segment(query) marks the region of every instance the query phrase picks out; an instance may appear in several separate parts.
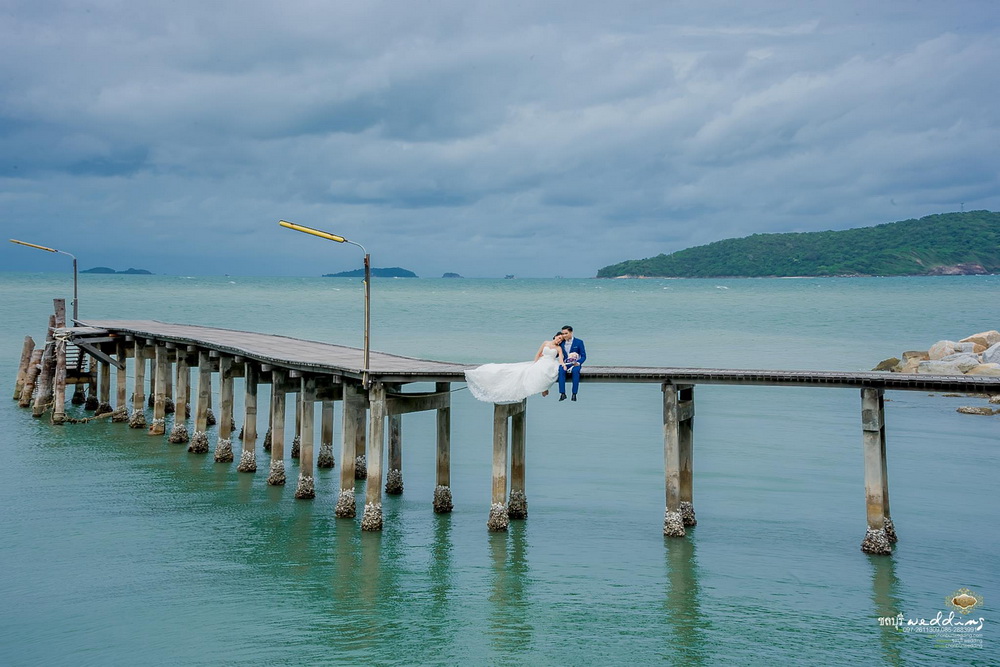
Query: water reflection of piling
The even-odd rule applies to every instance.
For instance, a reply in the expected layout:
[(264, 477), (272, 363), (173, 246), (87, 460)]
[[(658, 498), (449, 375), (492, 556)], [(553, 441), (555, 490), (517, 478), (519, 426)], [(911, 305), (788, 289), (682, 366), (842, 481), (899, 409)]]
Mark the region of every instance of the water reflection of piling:
[(514, 658), (519, 654), (529, 652), (534, 632), (528, 601), (527, 589), (529, 584), (525, 525), (517, 523), (506, 533), (489, 533), (488, 538), (493, 572), (490, 596), (491, 610), (490, 633), (491, 643), (498, 654)]
[(434, 539), (432, 545), (429, 578), (431, 582), (431, 587), (430, 591), (434, 604), (435, 611), (442, 612), (446, 609), (452, 589), (451, 572), (453, 543), (451, 538), (452, 520), (450, 516), (444, 515), (435, 515), (433, 519), (434, 525)]
[(354, 637), (355, 649), (362, 650), (376, 647), (391, 625), (385, 615), (382, 601), (386, 594), (384, 587), (386, 583), (382, 581), (383, 574), (390, 571), (393, 565), (382, 551), (383, 542), (381, 532), (362, 532), (354, 548), (360, 552), (356, 570), (347, 576), (356, 582), (355, 595), (356, 608), (352, 612), (353, 622), (342, 626), (343, 630)]
[(707, 622), (700, 609), (700, 589), (697, 570), (695, 541), (667, 539), (665, 543), (666, 551), (667, 587), (664, 603), (664, 614), (673, 631), (674, 640), (670, 645), (670, 653), (677, 658), (679, 663), (689, 665), (705, 664), (706, 658), (706, 644), (705, 629)]
[[(872, 570), (872, 601), (876, 618), (882, 618), (893, 617), (902, 612), (902, 600), (899, 590), (900, 584), (895, 572), (895, 563), (893, 559), (868, 557)], [(904, 635), (896, 631), (893, 626), (878, 627), (879, 634), (879, 645), (883, 664), (892, 665), (900, 665), (904, 664), (901, 652)]]

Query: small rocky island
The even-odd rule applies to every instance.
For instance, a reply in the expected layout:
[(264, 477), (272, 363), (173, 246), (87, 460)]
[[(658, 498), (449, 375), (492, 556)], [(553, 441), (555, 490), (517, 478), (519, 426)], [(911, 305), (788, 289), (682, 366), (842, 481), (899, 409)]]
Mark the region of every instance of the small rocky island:
[[(992, 330), (974, 334), (958, 341), (946, 340), (939, 340), (927, 350), (914, 350), (902, 352), (901, 358), (893, 357), (882, 361), (872, 370), (879, 371), (942, 375), (975, 375), (1000, 376), (1000, 331)], [(1000, 410), (982, 406), (958, 408), (960, 413), (988, 415), (1000, 414)], [(1000, 405), (1000, 394), (989, 397), (991, 403)]]
[(123, 271), (117, 271), (111, 268), (102, 266), (81, 271), (81, 273), (98, 274), (136, 275), (154, 275), (149, 270), (130, 268)]
[(457, 273), (451, 272), (447, 272), (443, 274), (442, 278), (461, 278), (464, 277)]
[[(373, 277), (396, 278), (414, 278), (419, 277), (414, 272), (398, 267), (392, 267), (390, 268), (371, 268), (371, 274)], [(356, 269), (354, 270), (330, 274), (323, 274), (323, 277), (332, 277), (336, 278), (351, 277), (364, 277), (364, 269)]]

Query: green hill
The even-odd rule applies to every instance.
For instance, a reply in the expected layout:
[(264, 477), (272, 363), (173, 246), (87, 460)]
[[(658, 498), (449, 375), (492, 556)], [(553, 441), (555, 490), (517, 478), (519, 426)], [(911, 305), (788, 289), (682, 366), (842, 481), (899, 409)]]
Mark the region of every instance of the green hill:
[(797, 233), (755, 234), (741, 239), (729, 239), (641, 260), (629, 260), (599, 269), (598, 278), (631, 277), (755, 277), (874, 275), (885, 276), (918, 275), (979, 274), (1000, 273), (1000, 213), (981, 210), (959, 213), (949, 213), (849, 230)]

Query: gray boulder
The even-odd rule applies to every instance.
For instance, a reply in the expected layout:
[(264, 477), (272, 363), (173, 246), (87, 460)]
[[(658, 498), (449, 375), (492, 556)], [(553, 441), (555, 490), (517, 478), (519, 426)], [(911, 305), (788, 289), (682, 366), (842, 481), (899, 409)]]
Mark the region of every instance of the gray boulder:
[(989, 331), (981, 332), (962, 339), (960, 342), (972, 342), (981, 345), (985, 348), (1000, 343), (1000, 331), (991, 330)]
[(900, 359), (893, 357), (880, 362), (875, 368), (871, 370), (876, 371), (898, 372), (902, 369)]
[(959, 353), (955, 354), (949, 355), (939, 360), (941, 362), (952, 363), (958, 366), (960, 370), (964, 373), (968, 372), (970, 369), (980, 365), (981, 361), (977, 355), (965, 353)]
[(1000, 376), (1000, 364), (994, 363), (987, 364), (980, 364), (967, 371), (967, 374), (972, 375)]
[(956, 349), (957, 343), (949, 340), (942, 340), (937, 342), (929, 348), (928, 355), (930, 360), (939, 360), (946, 356), (956, 353)]
[(900, 367), (900, 372), (905, 373), (916, 373), (920, 362), (929, 360), (928, 351), (912, 350), (903, 352)]
[(938, 360), (920, 362), (917, 367), (916, 372), (920, 374), (947, 375), (963, 375), (963, 371), (959, 368), (958, 364), (951, 362), (945, 362)]
[(983, 363), (1000, 363), (1000, 343), (994, 344), (982, 353), (982, 359)]

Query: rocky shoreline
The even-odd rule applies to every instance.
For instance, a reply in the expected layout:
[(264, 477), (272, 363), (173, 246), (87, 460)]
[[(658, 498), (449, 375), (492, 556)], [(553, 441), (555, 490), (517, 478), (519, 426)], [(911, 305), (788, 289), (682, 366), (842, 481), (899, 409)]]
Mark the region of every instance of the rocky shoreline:
[[(992, 330), (974, 334), (958, 341), (946, 340), (939, 340), (926, 350), (914, 350), (902, 352), (901, 358), (893, 357), (882, 361), (872, 370), (879, 371), (941, 375), (971, 375), (1000, 376), (1000, 331)], [(1000, 410), (982, 406), (958, 408), (958, 411), (966, 414), (995, 415), (1000, 414)], [(990, 403), (1000, 404), (1000, 394), (992, 396), (982, 396), (990, 399)]]

